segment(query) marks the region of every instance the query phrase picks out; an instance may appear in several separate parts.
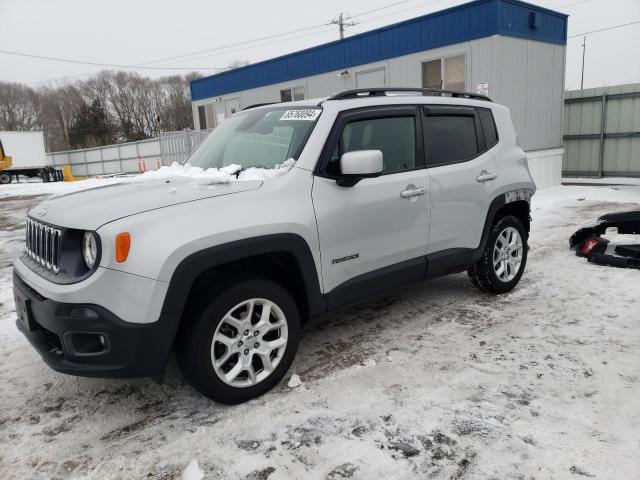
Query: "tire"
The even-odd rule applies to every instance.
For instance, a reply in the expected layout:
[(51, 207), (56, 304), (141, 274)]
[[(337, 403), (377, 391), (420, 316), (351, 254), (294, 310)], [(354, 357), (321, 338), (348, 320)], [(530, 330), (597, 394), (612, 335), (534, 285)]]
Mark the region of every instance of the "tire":
[[(186, 379), (193, 387), (214, 401), (227, 404), (238, 404), (259, 396), (269, 391), (284, 377), (296, 354), (300, 333), (300, 320), (297, 306), (291, 295), (277, 283), (268, 280), (257, 279), (242, 281), (220, 290), (200, 308), (194, 319), (178, 337), (176, 356), (179, 368)], [(267, 306), (270, 312), (267, 320), (266, 314)], [(248, 319), (250, 308), (252, 312), (252, 318)], [(284, 345), (271, 349), (284, 341)], [(262, 327), (257, 321), (264, 322)], [(266, 324), (271, 330), (265, 330)], [(272, 365), (270, 369), (265, 361)]]
[(8, 184), (12, 182), (12, 178), (11, 174), (4, 172), (6, 173), (0, 173), (0, 184)]
[(525, 269), (528, 251), (527, 234), (522, 222), (516, 217), (511, 215), (507, 215), (496, 220), (490, 231), (486, 247), (480, 260), (468, 270), (468, 274), (473, 284), (484, 291), (496, 294), (510, 292), (519, 282)]

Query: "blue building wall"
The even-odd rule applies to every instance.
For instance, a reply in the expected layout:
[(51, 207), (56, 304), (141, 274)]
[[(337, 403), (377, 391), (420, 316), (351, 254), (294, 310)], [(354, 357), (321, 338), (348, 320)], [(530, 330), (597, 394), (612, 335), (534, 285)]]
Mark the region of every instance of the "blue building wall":
[(565, 45), (567, 37), (567, 15), (515, 0), (478, 0), (440, 11), (336, 41), (229, 71), (191, 81), (191, 96), (193, 100), (203, 99), (365, 64), (498, 34)]

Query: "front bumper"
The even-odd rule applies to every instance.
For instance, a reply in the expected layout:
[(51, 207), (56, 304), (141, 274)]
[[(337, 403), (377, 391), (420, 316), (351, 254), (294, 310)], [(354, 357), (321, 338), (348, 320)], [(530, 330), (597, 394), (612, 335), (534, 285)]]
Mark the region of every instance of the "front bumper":
[[(80, 376), (99, 377), (138, 377), (153, 376), (162, 374), (172, 347), (175, 330), (175, 324), (169, 318), (162, 315), (155, 323), (139, 324), (125, 322), (103, 307), (91, 304), (64, 303), (45, 298), (26, 284), (22, 278), (14, 271), (13, 280), (14, 293), (19, 301), (28, 320), (19, 318), (16, 322), (17, 326), (43, 358), (47, 365), (58, 372)], [(74, 343), (75, 338), (97, 338), (101, 334), (105, 345), (98, 351), (88, 353), (80, 351)], [(90, 309), (95, 313), (90, 316), (81, 314), (86, 313), (85, 309)]]

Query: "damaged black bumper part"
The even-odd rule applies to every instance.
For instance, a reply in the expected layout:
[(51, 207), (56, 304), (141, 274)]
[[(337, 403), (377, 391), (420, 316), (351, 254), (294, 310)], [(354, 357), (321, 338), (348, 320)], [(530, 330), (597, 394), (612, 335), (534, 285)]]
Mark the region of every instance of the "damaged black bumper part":
[(640, 245), (636, 244), (616, 246), (614, 250), (615, 254), (607, 253), (609, 241), (600, 237), (608, 228), (616, 228), (619, 234), (640, 234), (640, 211), (632, 211), (607, 214), (598, 218), (594, 223), (581, 228), (570, 237), (570, 248), (576, 251), (576, 255), (585, 257), (591, 262), (599, 264), (625, 268), (640, 268)]

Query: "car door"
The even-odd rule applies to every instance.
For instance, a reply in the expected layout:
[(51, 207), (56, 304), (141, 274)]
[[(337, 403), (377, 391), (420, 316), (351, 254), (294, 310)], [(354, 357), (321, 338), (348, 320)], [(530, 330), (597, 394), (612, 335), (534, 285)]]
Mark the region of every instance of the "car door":
[[(424, 277), (425, 257), (429, 222), (428, 193), (428, 174), (425, 168), (420, 114), (416, 106), (353, 109), (339, 115), (325, 146), (315, 173), (312, 196), (317, 222), (321, 253), (323, 285), (330, 308)], [(384, 170), (379, 177), (362, 179), (353, 186), (340, 186), (340, 155), (353, 150), (380, 150), (383, 155)]]
[(430, 105), (422, 108), (423, 118), (426, 164), (430, 175), (431, 209), (430, 236), (428, 246), (428, 253), (448, 251), (454, 253), (460, 249), (474, 249), (479, 246), (498, 171), (498, 166), (491, 152), (487, 149), (477, 108), (462, 106)]

